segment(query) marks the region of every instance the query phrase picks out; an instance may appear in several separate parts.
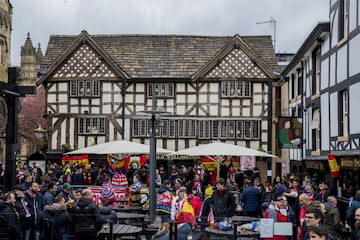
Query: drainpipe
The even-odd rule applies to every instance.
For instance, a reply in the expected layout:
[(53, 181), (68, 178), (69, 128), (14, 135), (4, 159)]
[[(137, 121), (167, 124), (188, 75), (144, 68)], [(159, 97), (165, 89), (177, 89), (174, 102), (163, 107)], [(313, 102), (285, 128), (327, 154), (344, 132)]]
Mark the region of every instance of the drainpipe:
[[(272, 112), (273, 106), (272, 108), (273, 100), (272, 102), (273, 96), (273, 92), (272, 81), (269, 81), (268, 84), (268, 128), (267, 143), (268, 141), (267, 147), (267, 151), (271, 153), (272, 153), (272, 120), (273, 116)], [(271, 158), (267, 158), (267, 181), (268, 179), (271, 183), (271, 176), (268, 176), (268, 172), (272, 171), (272, 163)]]

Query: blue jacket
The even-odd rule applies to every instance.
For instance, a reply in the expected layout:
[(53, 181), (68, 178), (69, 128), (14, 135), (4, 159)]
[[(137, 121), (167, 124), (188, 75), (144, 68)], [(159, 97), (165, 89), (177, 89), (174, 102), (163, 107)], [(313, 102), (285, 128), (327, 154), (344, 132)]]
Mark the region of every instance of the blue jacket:
[(40, 217), (42, 213), (43, 205), (43, 196), (39, 193), (37, 192), (34, 197), (29, 193), (29, 190), (25, 192), (25, 200), (28, 204), (28, 207), (31, 214), (32, 223), (36, 225), (34, 226), (39, 226), (40, 221)]
[(243, 204), (243, 211), (246, 212), (252, 212), (259, 211), (260, 209), (260, 193), (259, 189), (253, 186), (248, 186), (241, 194), (241, 200)]
[(347, 209), (346, 214), (346, 220), (349, 225), (353, 228), (354, 228), (355, 216), (355, 212), (359, 207), (360, 209), (360, 198), (354, 197), (354, 199), (349, 208)]

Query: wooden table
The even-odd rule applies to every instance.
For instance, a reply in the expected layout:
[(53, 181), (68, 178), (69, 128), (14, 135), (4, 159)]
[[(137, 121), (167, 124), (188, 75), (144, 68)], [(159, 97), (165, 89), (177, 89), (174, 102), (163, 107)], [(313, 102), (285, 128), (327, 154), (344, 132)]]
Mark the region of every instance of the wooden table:
[(133, 213), (125, 212), (117, 212), (117, 217), (119, 221), (119, 223), (124, 223), (129, 224), (129, 223), (134, 225), (141, 226), (143, 225), (145, 216), (144, 214)]
[(209, 239), (210, 235), (223, 237), (226, 239), (238, 239), (238, 237), (241, 237), (241, 239), (260, 239), (260, 233), (258, 232), (247, 231), (245, 234), (242, 230), (241, 231), (238, 227), (236, 233), (234, 230), (224, 231), (216, 229), (213, 229), (209, 227), (206, 227), (205, 230)]
[(249, 223), (253, 221), (258, 221), (259, 219), (254, 217), (244, 216), (234, 216), (229, 219), (230, 221), (230, 222), (234, 223), (238, 223), (240, 224), (245, 223)]
[(113, 209), (114, 211), (119, 212), (133, 212), (137, 213), (141, 211), (143, 209), (139, 206), (114, 206)]
[[(140, 235), (142, 231), (142, 228), (137, 226), (122, 224), (114, 224), (112, 228), (112, 235), (110, 238), (113, 239), (121, 238), (123, 236), (136, 236), (134, 237), (138, 240), (141, 240), (141, 236)], [(107, 238), (108, 239), (110, 233), (108, 228), (107, 230), (101, 229), (98, 234), (99, 238), (99, 239), (103, 239)]]

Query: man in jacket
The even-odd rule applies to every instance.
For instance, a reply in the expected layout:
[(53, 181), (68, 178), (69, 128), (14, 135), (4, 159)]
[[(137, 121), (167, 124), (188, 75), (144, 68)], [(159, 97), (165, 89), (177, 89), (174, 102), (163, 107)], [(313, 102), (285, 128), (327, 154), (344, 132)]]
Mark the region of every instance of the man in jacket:
[(31, 214), (30, 236), (29, 240), (38, 240), (40, 235), (40, 219), (41, 213), (43, 206), (43, 197), (39, 192), (39, 187), (37, 182), (31, 182), (28, 189), (25, 194), (25, 200), (27, 203), (27, 205)]
[[(43, 235), (47, 226), (44, 225), (45, 221), (44, 222), (45, 219), (52, 220), (52, 231), (51, 235), (53, 240), (60, 240), (67, 239), (67, 236), (72, 226), (72, 219), (67, 210), (67, 206), (65, 205), (65, 201), (61, 196), (60, 198), (59, 196), (54, 199), (54, 203), (52, 205), (48, 205), (44, 206), (43, 214), (42, 214), (41, 218), (41, 222), (43, 226), (43, 233), (42, 231)], [(42, 239), (46, 239), (49, 235), (45, 236), (45, 234)]]
[(51, 182), (48, 186), (48, 189), (45, 193), (43, 197), (44, 199), (44, 206), (48, 205), (52, 205), (54, 201), (55, 197), (57, 193), (57, 185)]
[(19, 220), (19, 216), (14, 206), (16, 199), (15, 201), (15, 196), (13, 192), (8, 192), (4, 194), (2, 201), (0, 201), (0, 215), (6, 218), (7, 225), (8, 229), (8, 236), (10, 240), (20, 240), (21, 238), (20, 224)]
[(28, 207), (28, 203), (25, 200), (25, 187), (21, 184), (17, 185), (15, 185), (14, 189), (16, 202), (15, 203), (15, 208), (19, 215), (20, 225), (21, 229), (21, 233), (22, 239), (29, 239), (30, 229), (31, 219), (31, 215), (30, 211)]
[(97, 232), (102, 228), (99, 210), (98, 206), (93, 202), (93, 194), (90, 189), (84, 189), (82, 192), (82, 196), (72, 209), (73, 217), (74, 215), (75, 229), (76, 240), (84, 240), (95, 239), (97, 236)]
[(326, 199), (328, 200), (325, 204), (326, 211), (325, 216), (325, 222), (327, 227), (332, 235), (336, 238), (340, 238), (341, 230), (342, 226), (341, 225), (340, 213), (338, 208), (337, 207), (337, 201), (335, 197), (334, 196), (330, 196)]
[(356, 240), (360, 239), (360, 208), (358, 208), (355, 212), (355, 218), (354, 216), (355, 221), (354, 226), (354, 231), (352, 231), (351, 238), (351, 240)]
[(352, 229), (354, 229), (355, 217), (355, 212), (359, 207), (360, 209), (360, 190), (357, 190), (355, 197), (354, 197), (352, 202), (349, 208), (347, 209), (346, 214), (346, 219), (347, 223), (351, 226)]
[(234, 215), (235, 209), (235, 203), (233, 195), (229, 189), (225, 187), (225, 180), (221, 178), (219, 178), (216, 182), (216, 192), (215, 190), (211, 199), (211, 203), (213, 207), (213, 212), (216, 223), (217, 222), (224, 220), (226, 218), (231, 217)]
[(259, 180), (255, 178), (252, 187), (251, 185), (244, 189), (242, 193), (241, 194), (241, 201), (243, 204), (243, 209), (244, 213), (246, 216), (257, 217), (259, 216), (260, 204), (260, 192), (258, 188)]

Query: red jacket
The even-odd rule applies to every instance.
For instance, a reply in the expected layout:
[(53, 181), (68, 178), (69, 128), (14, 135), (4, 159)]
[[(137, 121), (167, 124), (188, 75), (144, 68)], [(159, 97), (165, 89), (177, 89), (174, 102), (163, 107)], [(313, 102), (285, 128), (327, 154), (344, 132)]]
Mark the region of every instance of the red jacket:
[(196, 196), (192, 199), (191, 204), (194, 210), (194, 215), (196, 216), (200, 216), (200, 212), (202, 204), (202, 201), (200, 197), (198, 196)]

